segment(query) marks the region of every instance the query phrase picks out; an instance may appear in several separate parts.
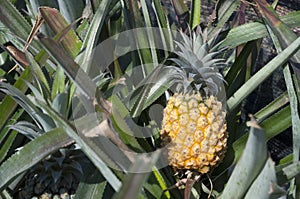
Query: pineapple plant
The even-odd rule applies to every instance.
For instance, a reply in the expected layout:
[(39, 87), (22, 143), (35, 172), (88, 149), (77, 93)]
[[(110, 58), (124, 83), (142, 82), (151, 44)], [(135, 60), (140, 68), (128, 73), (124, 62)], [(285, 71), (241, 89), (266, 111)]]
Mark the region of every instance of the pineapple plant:
[(226, 130), (226, 113), (223, 109), (222, 103), (218, 100), (217, 95), (221, 88), (222, 82), (222, 76), (218, 70), (220, 66), (224, 65), (221, 59), (213, 58), (217, 54), (208, 51), (208, 44), (202, 41), (201, 34), (192, 33), (190, 37), (182, 33), (184, 43), (178, 43), (179, 49), (174, 52), (179, 56), (172, 59), (179, 67), (182, 78), (177, 83), (176, 93), (170, 97), (164, 110), (164, 115), (162, 124), (162, 128), (160, 133), (164, 144), (168, 143), (168, 155), (169, 165), (173, 167), (176, 171), (182, 170), (205, 174), (211, 171), (213, 167), (217, 165), (222, 159), (225, 153), (228, 134)]
[[(126, 1), (88, 1), (79, 3), (72, 1), (51, 1), (50, 7), (40, 6), (47, 28), (40, 30), (41, 34), (31, 34), (31, 30), (38, 30), (30, 19), (36, 18), (35, 7), (25, 2), (26, 8), (16, 9), (19, 1), (0, 0), (0, 42), (4, 51), (1, 55), (1, 67), (3, 57), (13, 57), (12, 62), (23, 66), (21, 60), (3, 44), (10, 40), (19, 50), (24, 49), (24, 44), (30, 34), (33, 40), (24, 52), (29, 62), (19, 69), (12, 82), (7, 76), (11, 73), (0, 70), (0, 75), (8, 81), (0, 83), (0, 90), (6, 94), (0, 104), (1, 110), (5, 110), (0, 117), (0, 197), (13, 198), (8, 196), (21, 191), (16, 184), (25, 179), (29, 192), (34, 192), (42, 198), (48, 197), (57, 198), (57, 193), (64, 199), (70, 185), (76, 184), (71, 191), (78, 198), (183, 198), (182, 192), (177, 189), (167, 189), (177, 181), (186, 184), (184, 198), (203, 198), (211, 196), (217, 198), (270, 198), (271, 194), (285, 195), (279, 186), (287, 185), (290, 193), (294, 192), (299, 194), (298, 188), (292, 189), (299, 181), (294, 177), (299, 174), (297, 157), (288, 157), (276, 167), (271, 159), (267, 159), (266, 137), (271, 138), (290, 126), (298, 126), (291, 122), (290, 110), (297, 111), (296, 103), (292, 107), (285, 106), (288, 102), (279, 98), (259, 113), (252, 113), (258, 121), (247, 127), (241, 115), (240, 103), (274, 70), (259, 71), (248, 80), (248, 70), (254, 65), (243, 63), (252, 51), (253, 43), (268, 34), (262, 23), (246, 24), (259, 31), (254, 36), (252, 28), (236, 27), (229, 19), (242, 1), (217, 1), (212, 24), (207, 26), (200, 18), (199, 0), (193, 1), (190, 14), (183, 0), (173, 0), (171, 5), (175, 12), (165, 15), (164, 8), (165, 1), (130, 0)], [(117, 58), (106, 68), (102, 67), (102, 62), (96, 62), (101, 69), (90, 70), (92, 57), (92, 51), (95, 46), (113, 35), (135, 28), (151, 27), (155, 25), (167, 29), (154, 31), (163, 37), (157, 42), (150, 36), (139, 34), (135, 45), (143, 47), (143, 40), (149, 42), (149, 46), (125, 54)], [(176, 39), (168, 32), (175, 29), (185, 29), (187, 21), (175, 21), (189, 17), (191, 29), (207, 28), (207, 32), (200, 34), (192, 33), (188, 35), (182, 33), (182, 42), (177, 43), (176, 58), (171, 59), (177, 66), (168, 66), (173, 46), (167, 43)], [(223, 95), (223, 76), (219, 71), (224, 65), (223, 60), (217, 59), (219, 48), (234, 48), (245, 43), (244, 49), (237, 55), (233, 49), (225, 53), (231, 58), (226, 61), (225, 75), (227, 99)], [(296, 42), (283, 54), (278, 55), (271, 64), (267, 64), (266, 68), (278, 68), (292, 55), (300, 41)], [(75, 141), (82, 151), (91, 161), (92, 169), (80, 168), (76, 162), (81, 162), (72, 147)], [(92, 123), (81, 112), (86, 101), (92, 102), (91, 111), (101, 123), (91, 130)], [(115, 146), (142, 153), (138, 161), (121, 150), (110, 150), (105, 143), (112, 139)], [(166, 147), (168, 157), (162, 161), (163, 167), (159, 164), (158, 158), (165, 158), (159, 153), (148, 153), (159, 148), (160, 138)], [(146, 129), (149, 137), (135, 137), (141, 130), (132, 125), (131, 120)], [(26, 142), (16, 145), (21, 132), (33, 135)], [(161, 118), (163, 114), (152, 107), (156, 103), (161, 107), (166, 105), (163, 122)], [(219, 47), (209, 43), (217, 34), (222, 41)], [(103, 129), (111, 136), (103, 139), (96, 130)], [(46, 186), (51, 189), (55, 184), (59, 189), (51, 194), (44, 191)], [(165, 164), (165, 160), (180, 175), (174, 175)], [(122, 52), (133, 47), (125, 42), (121, 46)], [(27, 123), (22, 125), (24, 118), (19, 115), (28, 110), (34, 110), (25, 114)], [(77, 106), (66, 112), (66, 104), (70, 105), (71, 101)], [(69, 15), (68, 10), (76, 7), (76, 17)], [(288, 20), (290, 27), (297, 27), (297, 20)], [(213, 190), (209, 190), (204, 175), (208, 176)], [(82, 129), (77, 130), (78, 121), (84, 123)], [(172, 96), (168, 98), (165, 90), (172, 90)], [(287, 18), (294, 19), (300, 14), (295, 13)], [(75, 72), (83, 68), (81, 77)], [(106, 47), (105, 52), (116, 55)], [(135, 70), (140, 63), (143, 70)], [(134, 82), (126, 81), (138, 76)], [(93, 91), (95, 86), (97, 91), (95, 98)], [(114, 108), (110, 113), (110, 102)], [(282, 98), (286, 99), (289, 94), (284, 94)], [(119, 154), (124, 162), (118, 161)], [(61, 21), (64, 27), (57, 26)], [(159, 44), (165, 45), (163, 50)], [(225, 27), (228, 31), (221, 32)], [(82, 20), (77, 20), (82, 14)], [(8, 36), (12, 38), (2, 40)], [(24, 194), (29, 193), (24, 189)], [(230, 131), (230, 143), (228, 135)], [(16, 147), (20, 148), (16, 153)]]

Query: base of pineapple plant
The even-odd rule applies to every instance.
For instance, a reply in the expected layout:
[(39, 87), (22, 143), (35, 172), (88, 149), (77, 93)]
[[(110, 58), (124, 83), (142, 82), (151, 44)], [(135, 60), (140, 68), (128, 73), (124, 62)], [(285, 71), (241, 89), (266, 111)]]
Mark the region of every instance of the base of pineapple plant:
[(27, 199), (42, 198), (44, 199), (49, 198), (62, 198), (66, 199), (68, 198), (72, 198), (76, 195), (74, 195), (79, 183), (79, 180), (75, 180), (70, 186), (65, 180), (60, 180), (55, 184), (51, 183), (50, 180), (43, 183), (39, 182), (38, 181), (37, 179), (39, 174), (35, 173), (30, 173), (25, 177), (26, 179), (24, 183), (23, 183), (18, 192), (14, 194), (14, 198), (23, 199)]
[(13, 194), (14, 198), (22, 199), (43, 198), (43, 199), (50, 198), (73, 198), (80, 181), (82, 175), (89, 164), (91, 164), (88, 159), (80, 149), (77, 149), (74, 145), (66, 148), (61, 149), (43, 160), (32, 168), (24, 175), (23, 179), (18, 187), (17, 192)]

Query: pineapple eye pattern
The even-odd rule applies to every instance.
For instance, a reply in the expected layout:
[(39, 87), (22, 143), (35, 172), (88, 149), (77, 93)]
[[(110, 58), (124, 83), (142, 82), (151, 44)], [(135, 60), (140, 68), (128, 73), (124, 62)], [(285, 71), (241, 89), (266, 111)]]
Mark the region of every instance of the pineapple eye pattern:
[[(163, 125), (161, 133), (162, 137), (168, 137), (172, 134), (172, 139), (169, 139), (170, 143), (168, 146), (168, 152), (169, 164), (176, 170), (194, 170), (203, 174), (208, 172), (222, 159), (226, 149), (227, 136), (225, 118), (225, 113), (222, 109), (221, 103), (214, 103), (218, 101), (213, 97), (205, 98), (201, 101), (195, 101), (194, 95), (184, 95), (175, 93), (168, 102), (168, 107), (173, 107), (173, 110), (165, 111), (164, 114), (164, 118), (171, 118), (171, 114), (175, 113), (179, 114), (176, 117), (172, 115), (172, 118), (178, 118), (174, 121), (169, 121), (165, 120), (165, 124), (172, 122), (176, 122), (179, 126), (179, 131), (174, 131), (171, 129), (166, 130), (167, 125)], [(187, 104), (189, 105), (187, 111), (189, 112), (181, 111), (177, 111), (182, 106), (179, 104)], [(192, 117), (199, 115), (195, 123), (195, 118)], [(171, 106), (174, 102), (178, 106)], [(212, 108), (207, 106), (215, 106)], [(178, 140), (182, 140), (179, 143)]]

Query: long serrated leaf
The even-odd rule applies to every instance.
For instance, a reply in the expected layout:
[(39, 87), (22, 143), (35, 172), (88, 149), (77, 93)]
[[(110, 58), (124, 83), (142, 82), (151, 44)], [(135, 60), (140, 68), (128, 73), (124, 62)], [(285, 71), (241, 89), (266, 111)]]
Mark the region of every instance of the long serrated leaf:
[[(145, 83), (145, 85), (143, 85), (143, 89), (141, 89), (141, 91), (138, 95), (137, 99), (134, 104), (134, 105), (131, 110), (131, 115), (133, 118), (138, 117), (141, 113), (144, 107), (144, 103), (145, 103), (148, 95), (152, 86), (155, 81), (154, 80), (158, 75), (161, 70), (161, 67), (157, 67), (156, 69), (151, 75), (148, 82)], [(136, 94), (135, 92), (134, 94)], [(134, 95), (133, 97), (135, 97)]]
[[(131, 17), (126, 19), (131, 22), (132, 26), (131, 28), (137, 29), (134, 31), (132, 31), (133, 35), (129, 38), (133, 46), (129, 46), (132, 48), (137, 49), (138, 55), (139, 55), (139, 59), (136, 58), (138, 57), (133, 56), (135, 65), (140, 64), (141, 64), (142, 70), (143, 71), (140, 75), (141, 77), (145, 77), (152, 72), (152, 71), (154, 67), (152, 59), (151, 52), (149, 51), (152, 51), (152, 53), (156, 53), (155, 51), (150, 48), (150, 44), (152, 45), (153, 40), (151, 41), (152, 37), (153, 39), (153, 34), (150, 28), (150, 31), (145, 29), (143, 23), (144, 20), (139, 10), (139, 6), (137, 1), (133, 0), (127, 0), (129, 11), (128, 13)], [(149, 36), (148, 34), (150, 34), (150, 38)]]
[[(300, 127), (300, 122), (298, 110), (298, 102), (294, 87), (294, 83), (297, 85), (299, 84), (300, 75), (298, 66), (300, 62), (300, 54), (296, 53), (292, 58), (290, 63), (293, 67), (297, 80), (296, 82), (293, 82), (293, 79), (288, 65), (285, 66), (283, 70), (284, 78), (286, 83), (288, 94), (290, 101), (290, 105), (292, 120), (293, 145), (293, 162), (299, 162), (300, 142), (300, 133), (299, 135)], [(264, 0), (263, 1), (255, 2), (258, 4), (258, 8), (267, 24), (267, 28), (268, 28), (270, 35), (277, 50), (277, 52), (281, 52), (283, 47), (284, 48), (298, 37), (283, 23), (279, 20), (277, 15), (273, 8)], [(296, 177), (294, 181), (292, 182), (290, 192), (294, 192), (297, 198), (300, 197), (300, 178)]]
[[(293, 82), (292, 76), (289, 67), (289, 65), (288, 65), (284, 67), (283, 71), (284, 77), (287, 87), (290, 103), (292, 121), (292, 125), (293, 143), (293, 161), (294, 163), (299, 161), (300, 145), (300, 121), (298, 109), (298, 102), (294, 87)], [(295, 186), (295, 194), (297, 198), (300, 197), (300, 186), (299, 181), (300, 183), (300, 177), (296, 175), (295, 181), (292, 183), (295, 184), (290, 186), (292, 191), (294, 186)], [(295, 83), (295, 84), (299, 83), (299, 78)]]
[[(220, 48), (228, 47), (229, 48), (234, 48), (249, 41), (250, 41), (262, 38), (268, 36), (268, 32), (266, 28), (263, 23), (257, 22), (253, 22), (242, 25), (241, 25), (231, 29), (226, 37), (222, 42), (220, 46)], [(292, 12), (286, 15), (279, 17), (282, 21), (290, 27), (293, 28), (300, 26), (300, 11), (295, 11), (297, 12)]]
[(66, 118), (68, 117), (68, 113), (67, 111), (69, 99), (69, 97), (67, 93), (61, 93), (57, 95), (56, 95), (54, 99), (53, 98), (52, 108), (60, 114)]
[[(168, 89), (177, 81), (181, 78), (179, 73), (175, 68), (169, 67), (159, 66), (147, 77), (142, 81), (140, 83), (137, 87), (140, 87), (140, 85), (144, 88), (141, 90), (145, 93), (144, 94), (143, 102), (139, 102), (142, 107), (139, 107), (143, 110), (148, 107), (156, 100)], [(130, 93), (129, 93), (128, 97), (130, 98), (131, 102), (130, 104), (135, 104), (138, 100), (140, 96), (139, 95), (135, 96), (132, 96), (134, 92), (134, 91)], [(132, 109), (131, 105), (129, 109)]]
[(18, 120), (21, 115), (24, 111), (23, 109), (17, 109), (19, 110), (15, 110), (15, 111), (11, 117), (11, 120), (7, 121), (6, 126), (2, 128), (1, 127), (0, 136), (0, 143), (3, 142), (8, 132), (7, 133), (8, 129), (8, 125), (12, 125), (16, 120)]
[(259, 174), (267, 159), (267, 149), (265, 137), (264, 132), (254, 121), (251, 121), (252, 125), (251, 126), (250, 133), (248, 138), (247, 143), (242, 155), (234, 169), (232, 174), (229, 179), (225, 188), (220, 197), (220, 198), (224, 199), (231, 198), (243, 198), (244, 194), (245, 194), (255, 178)]
[(291, 74), (290, 70), (288, 66), (286, 66), (283, 71), (284, 75), (285, 82), (286, 82), (288, 94), (290, 102), (291, 113), (292, 121), (293, 143), (293, 156), (294, 162), (295, 162), (299, 161), (300, 145), (300, 122), (298, 108), (298, 104), (297, 97), (295, 91)]
[[(1, 0), (0, 3), (0, 21), (14, 34), (18, 37), (25, 42), (31, 30), (31, 27), (24, 17), (21, 14), (14, 6), (9, 0)], [(40, 46), (37, 42), (33, 42), (33, 46), (38, 50), (42, 48)]]
[(56, 128), (44, 134), (25, 145), (22, 149), (17, 152), (7, 160), (0, 166), (0, 190), (3, 190), (8, 184), (12, 180), (20, 174), (28, 169), (44, 158), (48, 155), (60, 148), (72, 142), (71, 138), (60, 128)]
[(154, 5), (155, 9), (154, 10), (158, 20), (161, 28), (166, 28), (168, 27), (167, 20), (166, 16), (165, 16), (163, 8), (161, 4), (161, 1), (157, 0), (153, 0)]
[(274, 71), (288, 61), (289, 58), (296, 52), (300, 49), (300, 38), (296, 39), (292, 44), (279, 54), (261, 69), (248, 80), (244, 85), (240, 87), (240, 89), (235, 92), (234, 95), (227, 100), (228, 110), (232, 110), (240, 104), (245, 97), (246, 97), (258, 86)]

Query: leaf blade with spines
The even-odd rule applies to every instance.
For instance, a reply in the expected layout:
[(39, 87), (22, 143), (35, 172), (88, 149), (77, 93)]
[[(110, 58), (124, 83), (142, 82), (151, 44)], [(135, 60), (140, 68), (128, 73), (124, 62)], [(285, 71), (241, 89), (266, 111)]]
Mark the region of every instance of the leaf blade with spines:
[[(249, 22), (249, 23), (232, 28), (227, 35), (225, 39), (224, 39), (219, 47), (221, 49), (225, 47), (233, 49), (234, 48), (249, 41), (251, 41), (262, 38), (268, 36), (268, 32), (266, 28), (263, 23), (259, 22)], [(278, 17), (282, 20), (282, 21), (290, 27), (293, 28), (300, 26), (300, 11), (295, 11), (283, 16)]]

